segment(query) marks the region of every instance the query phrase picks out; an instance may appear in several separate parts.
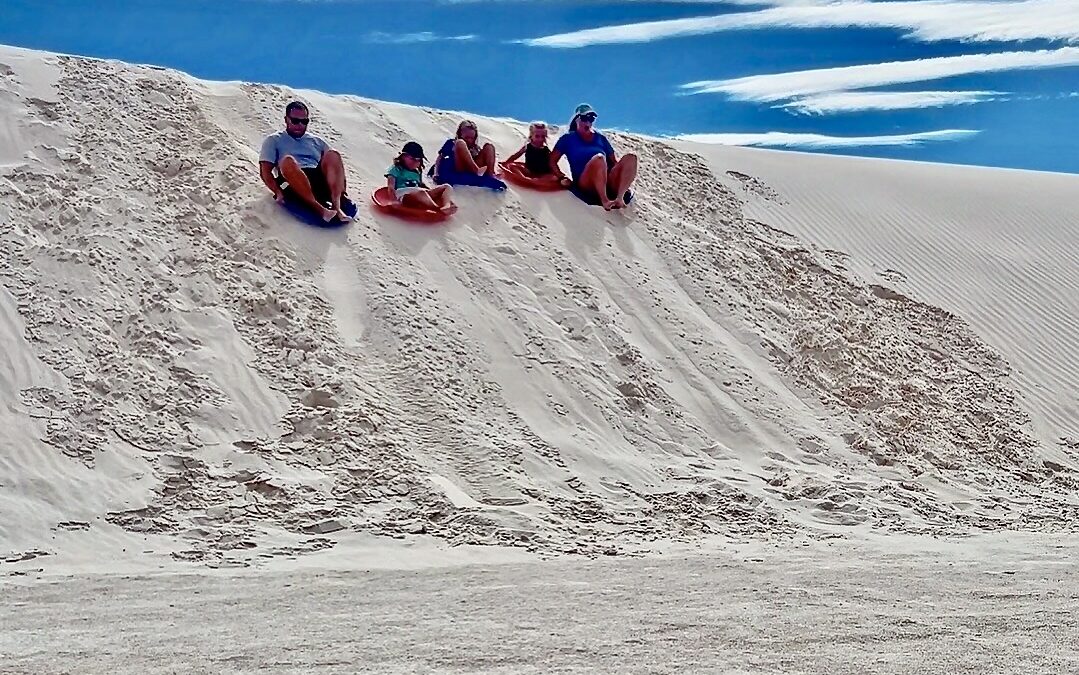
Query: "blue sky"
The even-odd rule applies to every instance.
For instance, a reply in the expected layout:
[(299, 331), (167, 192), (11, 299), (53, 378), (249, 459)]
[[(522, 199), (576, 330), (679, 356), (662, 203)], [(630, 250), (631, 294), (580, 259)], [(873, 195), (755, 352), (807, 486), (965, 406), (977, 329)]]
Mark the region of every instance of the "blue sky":
[(577, 102), (588, 101), (601, 113), (601, 126), (662, 135), (690, 135), (699, 140), (838, 153), (1079, 173), (1079, 0), (701, 0), (566, 2), (558, 0), (416, 0), (408, 3), (365, 0), (0, 0), (0, 43), (173, 67), (203, 78), (269, 82), (484, 114), (564, 123)]

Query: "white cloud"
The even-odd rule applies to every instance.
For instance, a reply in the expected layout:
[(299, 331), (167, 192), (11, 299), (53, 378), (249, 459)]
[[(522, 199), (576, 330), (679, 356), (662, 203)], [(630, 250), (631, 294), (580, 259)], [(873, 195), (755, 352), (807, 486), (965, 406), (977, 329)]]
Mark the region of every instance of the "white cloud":
[(777, 107), (805, 114), (823, 114), (868, 111), (877, 111), (928, 108), (972, 104), (999, 99), (1007, 95), (1005, 92), (985, 91), (925, 91), (903, 92), (856, 91), (852, 92), (832, 92), (799, 98)]
[(713, 144), (817, 149), (882, 146), (916, 146), (927, 142), (954, 141), (963, 139), (977, 134), (978, 130), (957, 129), (924, 132), (899, 135), (862, 136), (847, 137), (805, 133), (766, 132), (758, 133), (731, 133), (691, 134), (676, 136), (678, 140)]
[(872, 2), (864, 0), (839, 0), (835, 2), (767, 2), (771, 7), (759, 11), (616, 25), (557, 34), (521, 41), (530, 46), (561, 48), (577, 48), (591, 45), (646, 42), (684, 36), (699, 35), (731, 30), (770, 28), (892, 28), (906, 32), (908, 36), (923, 41), (955, 40), (966, 41), (1013, 41), (1042, 39), (1079, 43), (1079, 0), (899, 0), (887, 2)]
[(691, 93), (723, 93), (739, 100), (766, 102), (799, 98), (828, 93), (907, 83), (930, 81), (954, 76), (1022, 69), (1061, 67), (1079, 65), (1079, 47), (1065, 47), (1054, 50), (1047, 50), (964, 55), (810, 70), (751, 76), (731, 79), (692, 82), (681, 86)]
[(469, 41), (475, 39), (475, 35), (466, 35), (442, 36), (428, 31), (412, 33), (397, 34), (376, 31), (367, 34), (364, 38), (367, 42), (382, 44), (400, 44), (423, 43), (441, 41)]

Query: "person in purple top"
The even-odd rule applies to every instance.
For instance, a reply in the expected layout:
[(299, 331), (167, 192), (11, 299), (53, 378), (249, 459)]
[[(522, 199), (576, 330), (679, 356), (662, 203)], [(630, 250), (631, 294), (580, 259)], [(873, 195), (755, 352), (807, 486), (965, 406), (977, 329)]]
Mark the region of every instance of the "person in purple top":
[(588, 204), (600, 206), (607, 210), (624, 208), (633, 197), (629, 189), (636, 177), (638, 164), (636, 155), (628, 154), (619, 159), (610, 143), (602, 133), (595, 131), (594, 126), (597, 115), (590, 105), (582, 104), (577, 107), (568, 132), (562, 135), (556, 143), (550, 158), (552, 168), (556, 168), (562, 156), (566, 157), (570, 165), (572, 180), (571, 191)]

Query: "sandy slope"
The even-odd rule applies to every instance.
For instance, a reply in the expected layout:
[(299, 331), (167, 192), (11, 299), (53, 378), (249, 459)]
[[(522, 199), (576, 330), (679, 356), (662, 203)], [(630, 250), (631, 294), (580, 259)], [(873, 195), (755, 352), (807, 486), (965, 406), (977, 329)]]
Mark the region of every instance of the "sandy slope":
[[(0, 490), (0, 554), (35, 569), (203, 561), (213, 565), (243, 565), (329, 548), (360, 533), (440, 544), (505, 545), (535, 552), (620, 553), (727, 535), (762, 537), (859, 531), (954, 532), (1007, 528), (1058, 531), (1076, 523), (1076, 448), (1047, 441), (1072, 404), (1039, 411), (1028, 394), (1039, 373), (1059, 393), (1069, 379), (1069, 300), (1062, 300), (1058, 330), (1018, 359), (1024, 334), (1006, 334), (1010, 310), (1045, 317), (1028, 299), (1047, 279), (1005, 257), (995, 262), (1013, 282), (990, 311), (972, 296), (956, 307), (867, 272), (876, 263), (808, 246), (785, 218), (770, 219), (759, 195), (792, 203), (804, 193), (762, 183), (748, 196), (724, 186), (724, 175), (690, 149), (616, 133), (616, 146), (643, 159), (638, 205), (625, 215), (585, 208), (568, 195), (460, 193), (461, 212), (448, 227), (413, 227), (363, 210), (355, 225), (335, 233), (308, 229), (284, 216), (256, 181), (256, 150), (263, 135), (278, 128), (282, 104), (297, 94), (311, 104), (314, 127), (346, 156), (352, 195), (363, 200), (404, 141), (415, 138), (433, 149), (456, 125), (456, 114), (266, 86), (201, 82), (172, 71), (0, 49), (0, 115), (5, 148), (0, 163), (0, 256), (3, 420)], [(1024, 189), (1051, 195), (1040, 210), (1007, 211), (1008, 194), (986, 195), (975, 178), (957, 181), (938, 198), (952, 202), (950, 230), (978, 243), (985, 217), (1026, 217), (1009, 231), (1050, 231), (1076, 210), (1075, 177), (1023, 175)], [(784, 163), (807, 162), (797, 190), (844, 194), (804, 158), (761, 153), (761, 175)], [(862, 194), (860, 211), (877, 204), (896, 223), (890, 174), (907, 175), (905, 165), (878, 163), (880, 195)], [(521, 124), (481, 119), (481, 128), (506, 153), (522, 142)], [(1074, 251), (1044, 237), (1031, 246), (1066, 280)], [(826, 230), (857, 242), (858, 218), (838, 212)], [(812, 240), (832, 197), (802, 204)], [(921, 254), (897, 250), (897, 267)]]
[(746, 197), (745, 215), (781, 228), (817, 246), (838, 251), (845, 264), (865, 276), (958, 314), (1012, 365), (1012, 380), (1049, 456), (1066, 457), (1064, 447), (1079, 448), (1079, 334), (1079, 205), (1076, 200), (1079, 176), (907, 162), (889, 162), (720, 147), (689, 146), (689, 150), (700, 152), (720, 177)]

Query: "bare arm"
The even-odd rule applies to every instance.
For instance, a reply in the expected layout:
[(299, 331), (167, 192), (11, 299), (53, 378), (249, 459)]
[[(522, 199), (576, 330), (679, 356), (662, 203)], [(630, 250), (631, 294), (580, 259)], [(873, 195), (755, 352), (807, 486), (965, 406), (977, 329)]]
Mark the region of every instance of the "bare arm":
[(521, 157), (525, 153), (527, 148), (527, 144), (521, 147), (520, 149), (505, 160), (503, 161), (506, 163), (510, 163), (515, 161)]
[(260, 177), (264, 183), (270, 190), (278, 201), (284, 198), (283, 192), (281, 188), (278, 184), (273, 174), (274, 164), (270, 162), (260, 161), (259, 165), (260, 173)]
[(550, 167), (553, 173), (561, 180), (567, 178), (559, 166), (559, 162), (564, 153), (556, 149), (550, 153)]
[(395, 178), (391, 176), (386, 177), (387, 182), (387, 186), (391, 197), (394, 202), (399, 202), (396, 192), (396, 183)]

